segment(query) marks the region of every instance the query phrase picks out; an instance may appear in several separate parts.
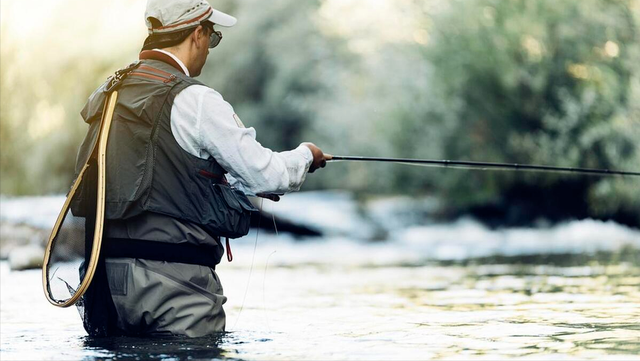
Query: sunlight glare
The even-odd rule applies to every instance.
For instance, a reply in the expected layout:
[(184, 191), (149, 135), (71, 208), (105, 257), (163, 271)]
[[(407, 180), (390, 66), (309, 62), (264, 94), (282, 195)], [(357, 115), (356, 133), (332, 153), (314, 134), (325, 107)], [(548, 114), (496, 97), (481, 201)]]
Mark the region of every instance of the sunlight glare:
[(319, 13), (321, 28), (328, 33), (349, 39), (349, 48), (353, 51), (361, 53), (369, 53), (375, 51), (382, 45), (386, 43), (419, 42), (428, 42), (428, 32), (426, 36), (419, 28), (418, 21), (415, 11), (415, 3), (409, 0), (326, 0), (322, 5)]
[(620, 49), (618, 44), (612, 41), (607, 41), (604, 48), (605, 52), (609, 57), (614, 58), (619, 56)]
[(60, 129), (63, 126), (66, 114), (64, 108), (61, 104), (51, 104), (46, 100), (41, 100), (37, 105), (34, 117), (28, 126), (29, 135), (34, 139), (39, 139), (47, 136), (53, 132)]
[(36, 0), (30, 1), (2, 0), (2, 22), (3, 30), (1, 36), (3, 45), (7, 42), (16, 46), (21, 53), (27, 53), (29, 57), (50, 56), (51, 49), (55, 49), (56, 57), (67, 58), (90, 54), (97, 57), (121, 52), (125, 48), (131, 47), (133, 43), (140, 44), (146, 35), (146, 31), (143, 17), (146, 0), (112, 0), (108, 2), (89, 2), (81, 0)]

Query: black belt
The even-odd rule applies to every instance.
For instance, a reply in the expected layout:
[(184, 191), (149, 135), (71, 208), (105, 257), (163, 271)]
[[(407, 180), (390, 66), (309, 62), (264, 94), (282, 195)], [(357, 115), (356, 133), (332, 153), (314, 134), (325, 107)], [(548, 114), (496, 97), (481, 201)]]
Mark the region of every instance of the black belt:
[(217, 248), (210, 246), (187, 244), (178, 244), (144, 240), (115, 238), (104, 238), (102, 245), (102, 254), (107, 258), (131, 258), (189, 264), (205, 266), (215, 269), (217, 263), (214, 257)]

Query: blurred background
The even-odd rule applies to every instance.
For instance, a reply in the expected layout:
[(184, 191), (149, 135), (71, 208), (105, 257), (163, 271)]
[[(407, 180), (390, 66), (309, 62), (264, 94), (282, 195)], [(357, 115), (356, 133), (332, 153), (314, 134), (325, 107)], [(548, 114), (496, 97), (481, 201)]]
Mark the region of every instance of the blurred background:
[[(236, 259), (217, 268), (225, 288), (229, 335), (222, 339), (198, 341), (92, 340), (85, 336), (75, 309), (61, 310), (46, 304), (39, 284), (43, 247), (72, 180), (77, 150), (88, 128), (79, 114), (89, 94), (116, 70), (136, 60), (146, 34), (144, 19), (146, 0), (0, 0), (0, 248), (2, 359), (198, 358), (269, 359), (395, 359), (516, 357), (602, 359), (640, 355), (640, 179), (559, 174), (446, 169), (370, 163), (336, 162), (308, 177), (301, 192), (285, 196), (279, 203), (259, 202), (264, 215), (249, 235), (233, 242)], [(330, 154), (521, 163), (640, 171), (640, 0), (209, 0), (212, 5), (239, 18), (236, 27), (220, 29), (225, 39), (210, 54), (200, 80), (220, 92), (247, 126), (256, 127), (258, 142), (279, 152), (310, 140)]]
[[(225, 40), (210, 55), (200, 80), (219, 91), (233, 106), (246, 125), (256, 127), (260, 143), (275, 150), (288, 150), (303, 141), (313, 141), (330, 154), (488, 161), (640, 170), (640, 2), (631, 0), (500, 1), (388, 0), (240, 1), (216, 0), (214, 5), (239, 17), (238, 26), (223, 30)], [(71, 183), (76, 153), (87, 127), (78, 114), (89, 94), (117, 69), (135, 60), (146, 34), (143, 18), (145, 1), (92, 2), (68, 0), (30, 2), (2, 0), (0, 151), (2, 174), (0, 192), (4, 195), (65, 194)], [(543, 218), (551, 221), (592, 217), (640, 227), (640, 184), (632, 179), (503, 172), (460, 171), (377, 164), (340, 163), (310, 177), (304, 190), (335, 189), (354, 191), (360, 198), (387, 195), (433, 196), (440, 202), (436, 214), (446, 219), (469, 213), (491, 224), (522, 225)]]

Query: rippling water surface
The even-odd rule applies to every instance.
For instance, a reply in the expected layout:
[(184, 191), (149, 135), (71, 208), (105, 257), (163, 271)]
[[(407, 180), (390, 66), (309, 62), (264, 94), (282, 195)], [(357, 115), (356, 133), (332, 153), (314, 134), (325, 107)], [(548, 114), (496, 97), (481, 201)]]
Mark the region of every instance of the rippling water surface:
[[(1, 359), (98, 359), (102, 358), (213, 359), (287, 359), (330, 360), (334, 359), (405, 360), (440, 358), (461, 358), (640, 359), (640, 270), (636, 250), (588, 255), (555, 255), (551, 258), (539, 257), (492, 258), (454, 263), (435, 262), (393, 263), (348, 262), (351, 258), (361, 260), (372, 247), (363, 245), (331, 249), (331, 243), (318, 243), (313, 246), (293, 243), (260, 243), (253, 258), (253, 241), (245, 240), (235, 250), (237, 261), (221, 264), (218, 271), (230, 301), (226, 304), (228, 333), (201, 339), (148, 339), (126, 338), (92, 339), (85, 336), (76, 309), (59, 309), (49, 305), (42, 294), (39, 271), (11, 272), (5, 263), (1, 263)], [(303, 259), (319, 248), (324, 249), (326, 262), (291, 262), (297, 253)], [(360, 252), (351, 257), (339, 252)]]

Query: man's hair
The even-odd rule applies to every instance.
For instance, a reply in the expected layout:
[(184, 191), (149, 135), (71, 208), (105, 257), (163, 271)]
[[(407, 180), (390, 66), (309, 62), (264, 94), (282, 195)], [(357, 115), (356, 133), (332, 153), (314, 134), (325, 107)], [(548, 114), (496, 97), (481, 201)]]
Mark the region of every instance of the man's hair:
[[(182, 30), (177, 32), (170, 33), (156, 34), (149, 35), (145, 40), (142, 50), (151, 50), (157, 48), (165, 48), (174, 46), (179, 44), (183, 42), (190, 34), (194, 32), (197, 26), (191, 28)], [(206, 24), (206, 21), (204, 21), (199, 24), (206, 28), (211, 26)], [(151, 19), (153, 25), (155, 19)]]

